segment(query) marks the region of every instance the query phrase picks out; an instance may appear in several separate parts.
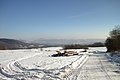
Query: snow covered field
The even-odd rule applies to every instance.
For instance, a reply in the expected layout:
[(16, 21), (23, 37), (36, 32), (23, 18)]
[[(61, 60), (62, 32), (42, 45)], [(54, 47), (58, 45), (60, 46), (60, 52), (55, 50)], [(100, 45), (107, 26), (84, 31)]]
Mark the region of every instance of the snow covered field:
[[(105, 70), (102, 70), (105, 67), (104, 66), (100, 66), (104, 63), (112, 66), (109, 67), (115, 66), (114, 67), (114, 69), (119, 70), (120, 68), (120, 67), (115, 65), (110, 62), (107, 62), (109, 60), (105, 55), (105, 53), (101, 53), (100, 55), (100, 52), (105, 52), (106, 50), (107, 49), (103, 47), (93, 48), (91, 46), (87, 52), (80, 52), (83, 50), (78, 49), (76, 50), (72, 49), (72, 51), (75, 51), (80, 54), (78, 55), (72, 56), (66, 57), (68, 56), (58, 57), (51, 57), (52, 54), (56, 54), (57, 52), (55, 51), (58, 51), (62, 49), (61, 47), (47, 47), (49, 48), (37, 49), (33, 49), (15, 50), (0, 50), (0, 80), (38, 80), (102, 80), (106, 80), (105, 76), (103, 76), (103, 72), (106, 76)], [(99, 70), (101, 69), (101, 74), (98, 74), (103, 77), (98, 79), (93, 75), (92, 76), (88, 75), (85, 71), (89, 71), (89, 74), (93, 74), (94, 71), (87, 69), (92, 69), (94, 68), (98, 68)], [(113, 72), (114, 73), (110, 73), (113, 74), (117, 77), (113, 79), (112, 78), (108, 79), (107, 77), (107, 80), (118, 80), (120, 73), (117, 74)], [(110, 72), (112, 68), (109, 68)], [(84, 75), (87, 75), (88, 78), (84, 78), (87, 77)], [(107, 63), (103, 62), (103, 61), (107, 61), (105, 62)], [(102, 62), (101, 63), (101, 64), (98, 63)], [(94, 66), (91, 65), (93, 64)], [(94, 78), (89, 78), (92, 77)]]

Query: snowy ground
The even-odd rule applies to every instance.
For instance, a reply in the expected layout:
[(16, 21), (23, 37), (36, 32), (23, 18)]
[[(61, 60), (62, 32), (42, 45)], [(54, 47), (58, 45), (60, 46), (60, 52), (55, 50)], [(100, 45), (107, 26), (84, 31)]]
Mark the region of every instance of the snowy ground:
[[(52, 54), (56, 54), (58, 52), (55, 52), (60, 50), (63, 48), (59, 47), (48, 47), (50, 48), (37, 49), (33, 49), (15, 50), (0, 50), (0, 80), (4, 80), (2, 79), (9, 80), (49, 80), (119, 80), (120, 76), (120, 66), (115, 63), (109, 56), (104, 53), (102, 53), (106, 51), (107, 50), (103, 47), (93, 48), (92, 47), (86, 52), (80, 52), (83, 51), (78, 49), (76, 50), (72, 49), (72, 51), (75, 51), (79, 53), (79, 55), (66, 57), (51, 57)], [(69, 51), (71, 51), (70, 49)]]

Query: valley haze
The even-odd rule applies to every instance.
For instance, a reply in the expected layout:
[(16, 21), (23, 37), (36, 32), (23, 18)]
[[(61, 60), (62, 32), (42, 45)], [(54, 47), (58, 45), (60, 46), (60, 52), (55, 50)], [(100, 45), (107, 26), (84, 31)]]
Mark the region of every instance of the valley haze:
[(105, 41), (105, 39), (38, 39), (31, 42), (36, 43), (42, 44), (53, 45), (61, 45), (74, 44), (92, 44), (96, 42), (100, 42), (104, 43)]

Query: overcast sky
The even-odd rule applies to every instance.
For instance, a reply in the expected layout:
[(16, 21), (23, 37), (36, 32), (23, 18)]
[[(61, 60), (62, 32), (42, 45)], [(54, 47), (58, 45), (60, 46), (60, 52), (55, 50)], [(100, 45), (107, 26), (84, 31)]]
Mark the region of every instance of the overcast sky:
[(0, 0), (0, 36), (1, 38), (5, 37), (7, 38), (26, 39), (36, 39), (40, 38), (55, 39), (94, 39), (92, 38), (99, 39), (105, 39), (108, 35), (110, 30), (116, 25), (120, 24), (120, 0)]

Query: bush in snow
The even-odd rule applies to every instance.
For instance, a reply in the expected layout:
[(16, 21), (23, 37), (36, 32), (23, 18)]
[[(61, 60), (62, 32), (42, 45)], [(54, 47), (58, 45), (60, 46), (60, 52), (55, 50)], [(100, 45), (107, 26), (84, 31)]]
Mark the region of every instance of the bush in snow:
[(107, 52), (111, 52), (120, 51), (120, 25), (119, 25), (115, 26), (115, 28), (111, 31), (110, 32), (110, 37), (107, 38), (105, 44), (107, 48)]

